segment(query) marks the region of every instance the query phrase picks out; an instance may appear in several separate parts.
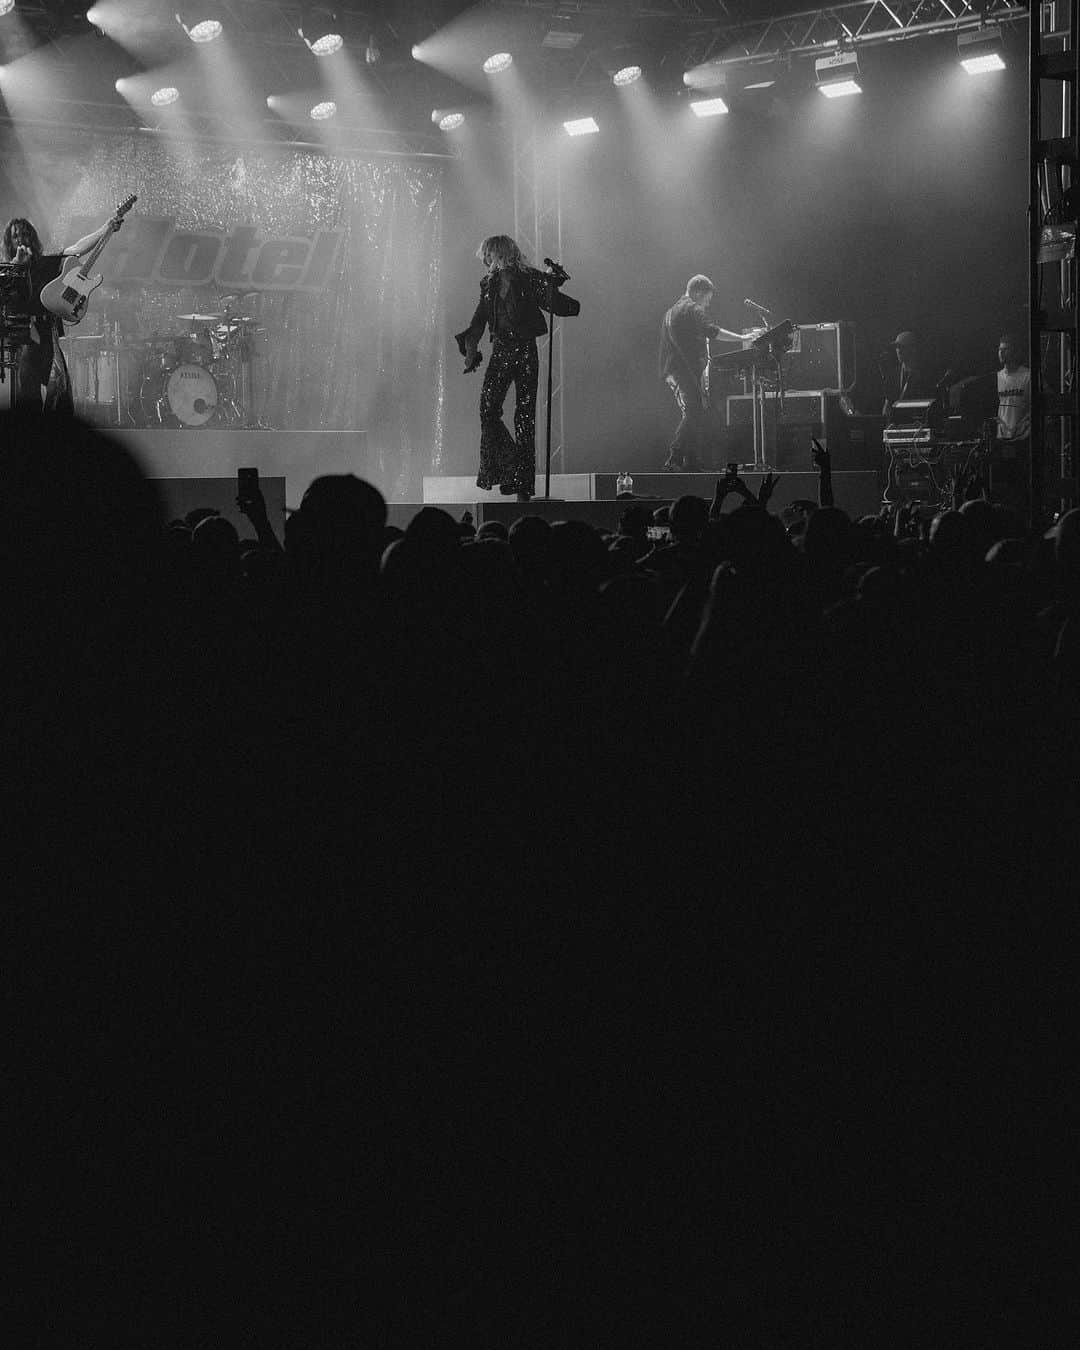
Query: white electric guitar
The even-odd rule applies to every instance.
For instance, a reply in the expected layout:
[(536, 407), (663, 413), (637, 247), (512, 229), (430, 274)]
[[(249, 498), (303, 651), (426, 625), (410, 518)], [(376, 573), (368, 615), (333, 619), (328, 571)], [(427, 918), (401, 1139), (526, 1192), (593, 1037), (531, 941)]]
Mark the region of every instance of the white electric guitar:
[[(77, 325), (84, 317), (90, 296), (103, 282), (103, 274), (88, 275), (115, 230), (108, 230), (83, 259), (71, 257), (65, 262), (63, 273), (42, 288), (40, 299), (45, 309), (68, 325)], [(136, 195), (131, 195), (116, 207), (113, 220), (118, 221), (128, 212), (137, 200)]]

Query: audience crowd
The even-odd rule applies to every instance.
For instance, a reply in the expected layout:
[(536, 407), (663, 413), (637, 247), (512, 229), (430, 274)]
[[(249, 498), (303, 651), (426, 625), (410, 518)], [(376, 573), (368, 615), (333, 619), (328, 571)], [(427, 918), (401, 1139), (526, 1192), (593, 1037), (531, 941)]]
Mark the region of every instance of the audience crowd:
[(734, 476), (660, 511), (628, 500), (615, 533), (525, 512), (508, 528), (426, 507), (397, 530), (377, 489), (351, 475), (316, 479), (281, 529), (256, 493), (243, 502), (245, 537), (210, 508), (167, 522), (156, 489), (118, 445), (78, 423), (7, 418), (0, 455), (7, 1013), (10, 1212), (20, 1251), (10, 1296), (35, 1345), (487, 1345), (602, 1346), (1055, 1344), (1058, 1312), (1077, 1298), (1056, 1233), (1071, 1192), (1066, 1157), (1077, 822), (1075, 754), (1080, 696), (1080, 510), (1039, 534), (983, 499), (925, 520), (908, 508), (854, 520), (832, 501), (828, 454), (818, 454), (823, 497), (775, 511)]

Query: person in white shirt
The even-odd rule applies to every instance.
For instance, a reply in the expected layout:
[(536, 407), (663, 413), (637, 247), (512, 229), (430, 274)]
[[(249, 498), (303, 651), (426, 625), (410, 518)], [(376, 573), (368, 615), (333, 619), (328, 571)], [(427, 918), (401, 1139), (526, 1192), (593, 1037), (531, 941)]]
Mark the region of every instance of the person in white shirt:
[(990, 496), (993, 501), (1012, 510), (1022, 521), (1026, 521), (1029, 511), (1029, 454), (1031, 423), (1031, 370), (1021, 359), (1023, 349), (1016, 335), (1006, 334), (1000, 338), (998, 349), (1000, 368), (997, 374), (998, 407), (996, 433), (990, 467)]
[(999, 440), (1012, 442), (1028, 438), (1030, 434), (1031, 410), (1031, 371), (1021, 360), (1019, 343), (1012, 334), (1004, 334), (999, 341), (998, 358), (1001, 366), (997, 375), (998, 403), (997, 436)]

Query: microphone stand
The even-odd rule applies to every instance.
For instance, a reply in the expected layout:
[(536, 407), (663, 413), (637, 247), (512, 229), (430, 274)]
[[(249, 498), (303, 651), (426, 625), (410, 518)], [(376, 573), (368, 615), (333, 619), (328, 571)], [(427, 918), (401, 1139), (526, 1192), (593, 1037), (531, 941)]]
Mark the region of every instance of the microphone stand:
[(553, 395), (553, 354), (555, 335), (555, 318), (553, 309), (555, 285), (555, 274), (549, 270), (546, 295), (549, 332), (549, 345), (547, 367), (545, 434), (545, 484), (544, 499), (550, 501), (551, 451), (552, 433), (551, 418)]
[(544, 499), (550, 501), (551, 453), (551, 438), (552, 432), (551, 415), (553, 396), (553, 354), (555, 335), (554, 295), (556, 287), (569, 279), (569, 274), (558, 264), (549, 264), (547, 270), (546, 311), (548, 315), (549, 343), (547, 371), (545, 435), (545, 484)]

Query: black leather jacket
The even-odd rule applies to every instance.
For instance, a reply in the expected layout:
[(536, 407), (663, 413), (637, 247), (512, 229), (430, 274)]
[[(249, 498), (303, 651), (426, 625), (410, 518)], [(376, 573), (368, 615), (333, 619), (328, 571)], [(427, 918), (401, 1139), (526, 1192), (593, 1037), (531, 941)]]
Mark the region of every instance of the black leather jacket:
[[(524, 341), (538, 337), (548, 332), (544, 312), (548, 307), (549, 276), (533, 268), (508, 268), (486, 276), (482, 279), (480, 298), (469, 326), (454, 337), (463, 356), (475, 350), (487, 327), (493, 341), (497, 337), (506, 341)], [(551, 312), (560, 317), (573, 317), (580, 313), (580, 303), (552, 286)]]

